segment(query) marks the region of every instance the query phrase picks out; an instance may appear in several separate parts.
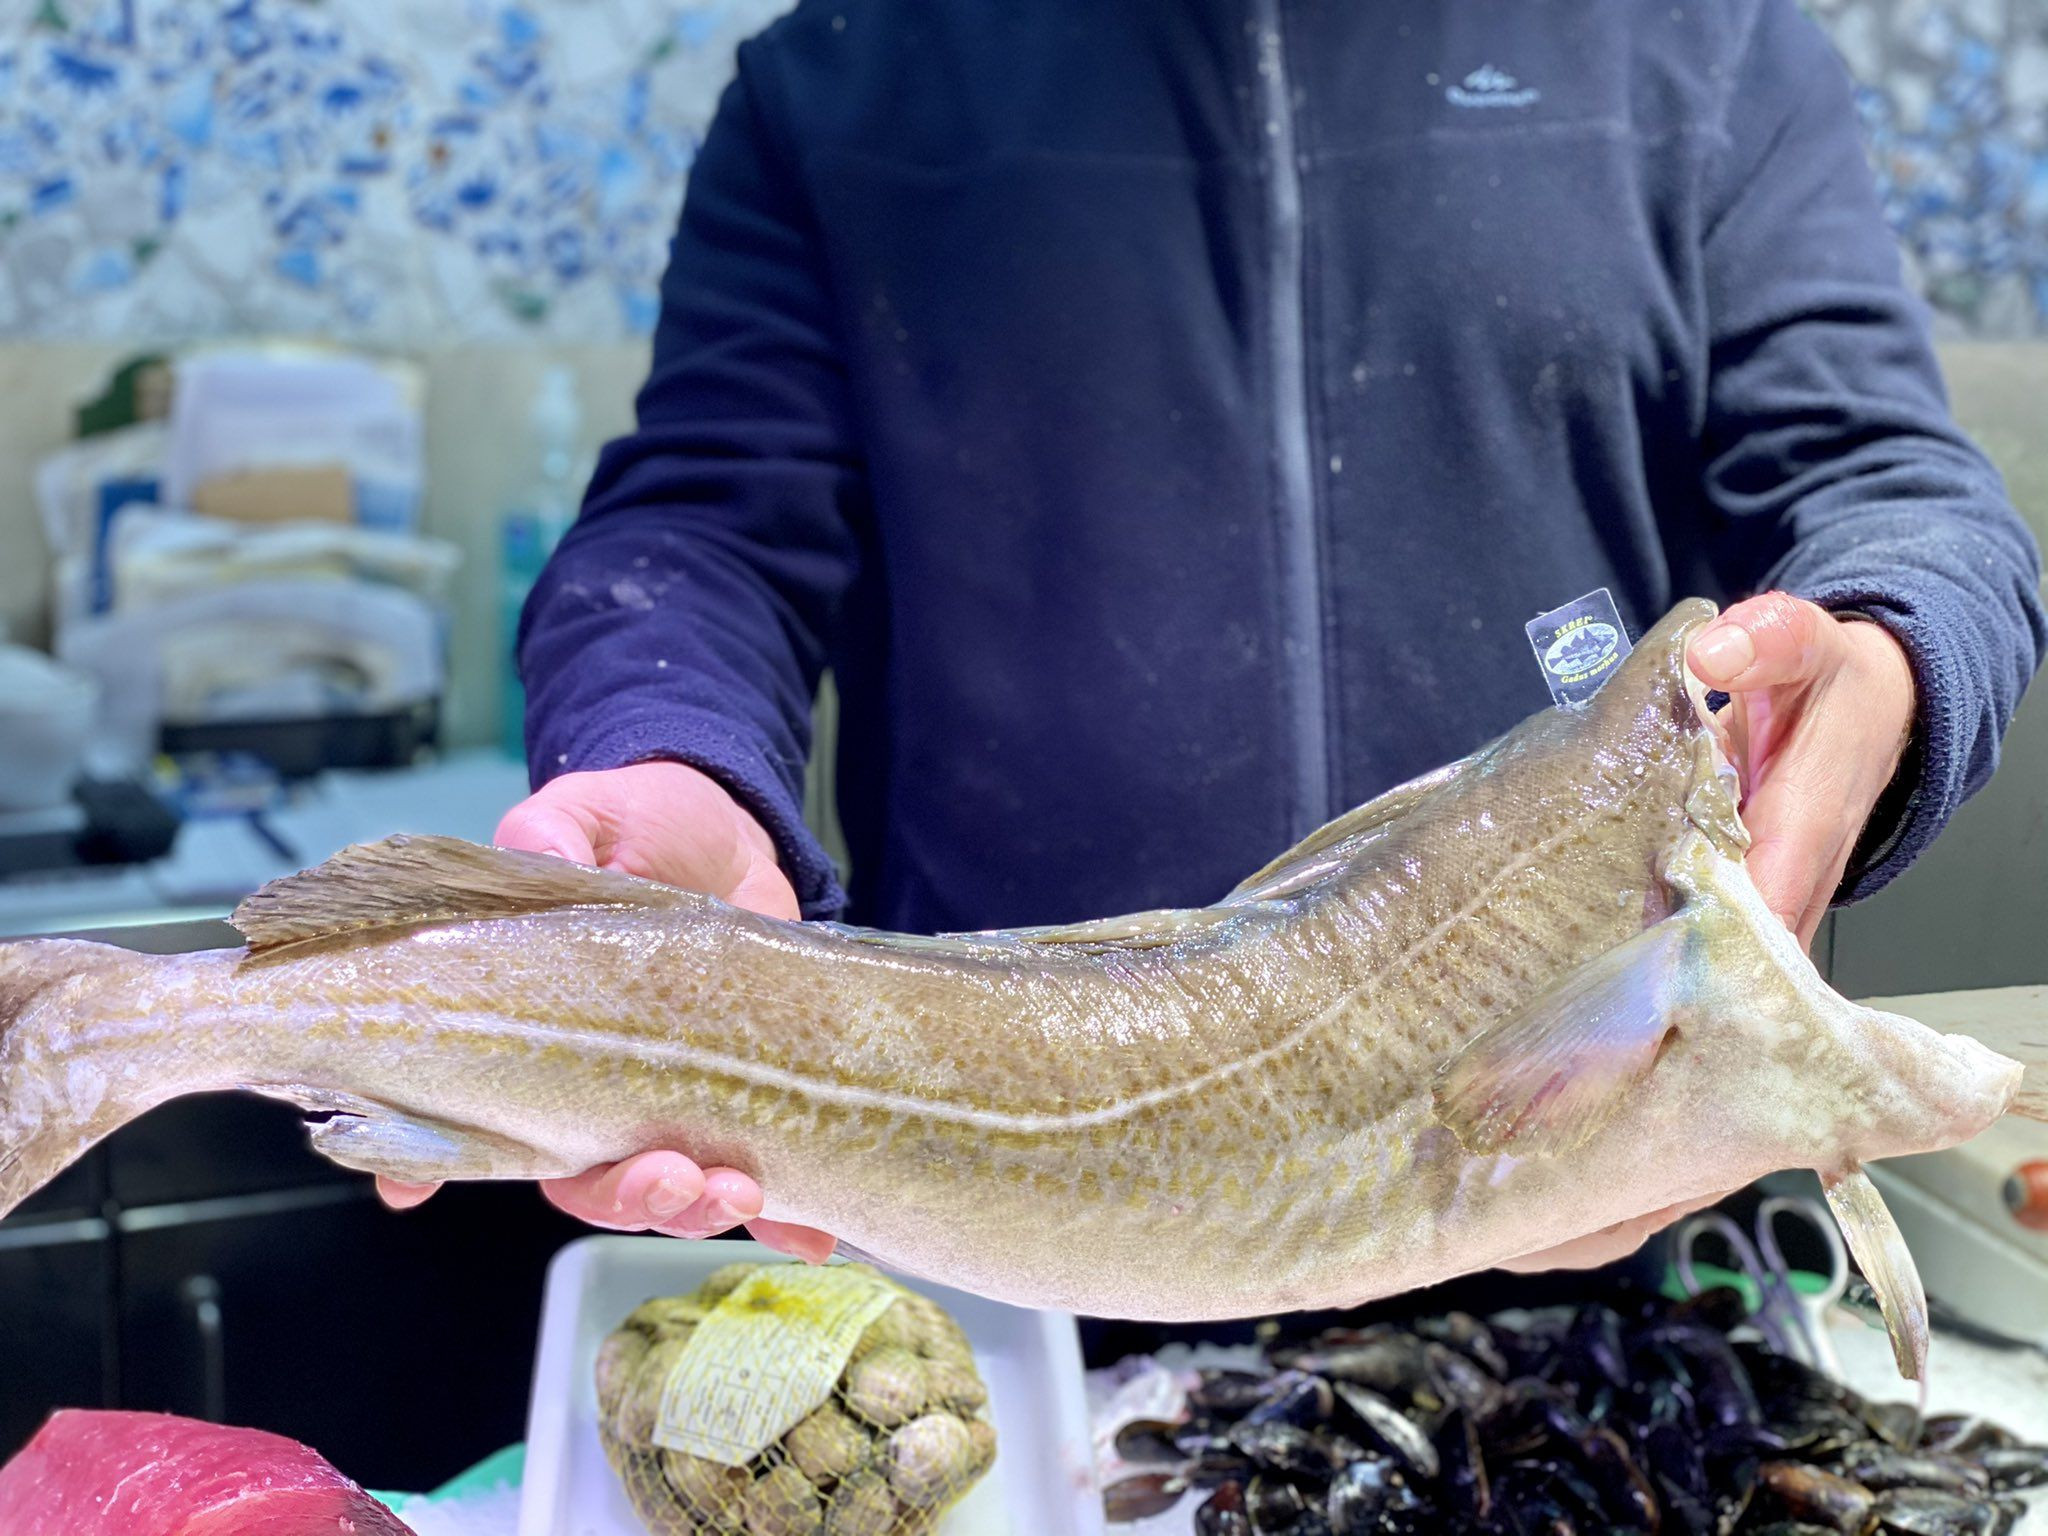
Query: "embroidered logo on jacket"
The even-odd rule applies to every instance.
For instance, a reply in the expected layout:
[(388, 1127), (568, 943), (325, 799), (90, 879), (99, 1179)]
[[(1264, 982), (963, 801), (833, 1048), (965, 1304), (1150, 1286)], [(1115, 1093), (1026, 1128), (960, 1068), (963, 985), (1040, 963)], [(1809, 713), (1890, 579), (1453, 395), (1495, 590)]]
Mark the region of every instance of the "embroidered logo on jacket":
[(1514, 77), (1488, 63), (1471, 72), (1459, 83), (1445, 88), (1446, 99), (1455, 105), (1468, 108), (1516, 108), (1527, 107), (1540, 99), (1540, 92), (1533, 88), (1522, 87)]

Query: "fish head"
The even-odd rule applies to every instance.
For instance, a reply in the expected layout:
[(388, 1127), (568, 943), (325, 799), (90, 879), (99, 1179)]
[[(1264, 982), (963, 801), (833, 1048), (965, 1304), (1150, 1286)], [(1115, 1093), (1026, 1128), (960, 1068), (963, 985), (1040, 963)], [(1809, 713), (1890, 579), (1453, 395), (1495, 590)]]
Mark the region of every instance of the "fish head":
[(1949, 1148), (1979, 1133), (2008, 1109), (2021, 1088), (2022, 1065), (1964, 1035), (1941, 1033), (1913, 1019), (1851, 1002), (1828, 986), (1794, 936), (1769, 909), (1744, 868), (1704, 834), (1695, 834), (1674, 854), (1672, 873), (1691, 931), (1679, 990), (1691, 1018), (1709, 1021), (1699, 1042), (1711, 1058), (1732, 1118), (1786, 1166), (1853, 1163)]
[(1850, 1016), (1844, 1048), (1858, 1074), (1862, 1098), (1875, 1112), (1867, 1122), (1845, 1127), (1844, 1140), (1859, 1161), (1937, 1151), (1973, 1138), (2009, 1110), (2020, 1090), (2023, 1066), (1965, 1034), (1943, 1034), (1909, 1017), (1844, 1002)]

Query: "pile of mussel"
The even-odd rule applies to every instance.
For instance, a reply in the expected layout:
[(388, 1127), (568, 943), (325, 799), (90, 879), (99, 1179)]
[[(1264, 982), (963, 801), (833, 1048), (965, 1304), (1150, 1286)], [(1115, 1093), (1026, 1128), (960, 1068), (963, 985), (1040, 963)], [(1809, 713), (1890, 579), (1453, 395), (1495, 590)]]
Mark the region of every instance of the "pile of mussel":
[(1128, 1523), (1190, 1502), (1197, 1536), (1424, 1536), (1462, 1532), (1533, 1536), (1628, 1532), (1659, 1536), (2006, 1536), (2025, 1510), (2016, 1490), (2048, 1484), (2048, 1447), (2027, 1445), (1980, 1417), (1922, 1417), (1910, 1406), (1869, 1402), (1840, 1383), (1742, 1336), (1743, 1300), (1731, 1289), (1673, 1303), (1649, 1297), (1484, 1320), (1465, 1314), (1326, 1331), (1303, 1341), (1267, 1346), (1268, 1371), (1203, 1370), (1180, 1419), (1128, 1421), (1115, 1435), (1120, 1460), (1137, 1468), (1104, 1491), (1109, 1520)]

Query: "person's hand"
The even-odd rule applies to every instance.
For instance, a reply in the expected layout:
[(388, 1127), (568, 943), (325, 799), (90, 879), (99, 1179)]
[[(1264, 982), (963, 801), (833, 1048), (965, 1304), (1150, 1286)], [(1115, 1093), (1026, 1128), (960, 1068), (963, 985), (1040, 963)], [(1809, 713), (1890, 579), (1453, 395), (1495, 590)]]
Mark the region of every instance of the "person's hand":
[[(715, 781), (693, 768), (673, 762), (649, 762), (606, 771), (565, 774), (507, 812), (495, 835), (499, 846), (546, 853), (710, 894), (765, 915), (794, 919), (801, 915), (794, 891), (776, 863), (774, 844), (757, 822)], [(813, 1229), (759, 1219), (763, 1192), (750, 1176), (730, 1168), (703, 1169), (678, 1151), (656, 1151), (541, 1184), (549, 1200), (572, 1216), (599, 1227), (703, 1238), (743, 1223), (759, 1241), (800, 1258), (819, 1263), (833, 1251), (834, 1238)], [(439, 1186), (405, 1184), (378, 1178), (379, 1194), (395, 1210), (417, 1205)]]
[(1873, 809), (1897, 770), (1915, 718), (1916, 692), (1912, 668), (1902, 645), (1876, 622), (1837, 618), (1811, 602), (1774, 591), (1733, 605), (1693, 637), (1687, 660), (1705, 685), (1727, 692), (1744, 794), (1742, 816), (1753, 838), (1746, 866), (1768, 905), (1809, 946)]

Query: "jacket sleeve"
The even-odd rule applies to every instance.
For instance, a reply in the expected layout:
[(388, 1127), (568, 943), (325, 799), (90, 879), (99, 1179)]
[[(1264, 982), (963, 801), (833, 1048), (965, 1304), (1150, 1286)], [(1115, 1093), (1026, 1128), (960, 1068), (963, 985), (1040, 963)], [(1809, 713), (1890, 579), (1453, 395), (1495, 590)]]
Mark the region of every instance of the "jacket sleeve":
[(864, 480), (849, 421), (848, 390), (815, 235), (796, 171), (773, 143), (766, 83), (743, 47), (739, 75), (725, 93), (693, 170), (662, 291), (650, 376), (638, 399), (638, 429), (603, 452), (579, 518), (544, 571), (523, 612), (518, 659), (528, 692), (527, 747), (535, 785), (559, 774), (668, 758), (716, 777), (768, 830), (807, 916), (831, 915), (845, 903), (836, 872), (801, 817), (811, 707), (833, 611), (854, 571)]
[(1704, 187), (1703, 268), (1709, 351), (1704, 485), (1719, 525), (1719, 562), (1730, 585), (1751, 591), (1777, 587), (1885, 625), (1909, 653), (1919, 689), (1918, 718), (1904, 768), (1867, 827), (1837, 899), (1865, 897), (1901, 873), (1996, 766), (2000, 739), (2048, 642), (2039, 588), (2039, 554), (1994, 469), (1951, 420), (1923, 309), (1906, 288), (1861, 143), (1848, 74), (1822, 33), (1788, 0), (1762, 0), (1731, 89), (1724, 131)]

